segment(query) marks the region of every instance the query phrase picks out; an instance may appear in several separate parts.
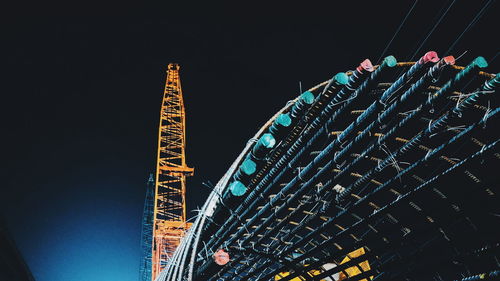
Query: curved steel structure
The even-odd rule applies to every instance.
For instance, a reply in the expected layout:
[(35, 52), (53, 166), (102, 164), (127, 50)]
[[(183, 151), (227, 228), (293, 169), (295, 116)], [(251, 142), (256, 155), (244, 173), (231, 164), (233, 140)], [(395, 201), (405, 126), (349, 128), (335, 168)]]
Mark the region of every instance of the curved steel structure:
[[(189, 231), (157, 279), (161, 281), (196, 280), (462, 280), (494, 279), (499, 276), (498, 252), (500, 232), (498, 228), (498, 171), (500, 156), (497, 145), (500, 139), (498, 98), (494, 90), (500, 82), (500, 76), (481, 72), (487, 65), (487, 61), (480, 56), (465, 67), (454, 66), (454, 57), (439, 58), (435, 52), (428, 52), (416, 62), (398, 63), (393, 56), (386, 57), (381, 65), (373, 67), (368, 59), (351, 71), (343, 72), (305, 92), (276, 113), (255, 135), (214, 188)], [(230, 255), (229, 263), (223, 258), (213, 259), (216, 252)]]

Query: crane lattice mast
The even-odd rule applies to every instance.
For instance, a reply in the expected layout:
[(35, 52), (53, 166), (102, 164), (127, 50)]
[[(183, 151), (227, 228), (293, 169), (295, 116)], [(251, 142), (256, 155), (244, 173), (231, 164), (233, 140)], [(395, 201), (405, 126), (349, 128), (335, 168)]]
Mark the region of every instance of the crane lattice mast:
[(154, 187), (155, 183), (154, 179), (154, 175), (151, 173), (148, 180), (146, 190), (146, 194), (144, 204), (144, 208), (142, 222), (142, 237), (141, 242), (142, 258), (140, 264), (140, 281), (151, 281), (152, 267), (152, 252), (153, 230), (153, 214), (154, 210), (153, 206), (154, 200)]
[(159, 129), (154, 207), (154, 228), (152, 256), (152, 280), (155, 280), (174, 252), (190, 225), (186, 220), (186, 206), (185, 202), (186, 182), (186, 177), (192, 175), (194, 170), (186, 165), (185, 154), (185, 112), (179, 74), (180, 65), (174, 63), (169, 63), (167, 71), (167, 76), (161, 109)]

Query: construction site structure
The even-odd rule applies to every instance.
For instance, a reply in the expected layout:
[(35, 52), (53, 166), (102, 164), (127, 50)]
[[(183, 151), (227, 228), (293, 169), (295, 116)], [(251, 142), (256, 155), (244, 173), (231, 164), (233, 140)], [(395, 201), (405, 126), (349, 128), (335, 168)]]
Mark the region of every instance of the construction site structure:
[[(500, 247), (498, 220), (500, 201), (498, 179), (500, 132), (500, 103), (496, 92), (500, 82), (500, 74), (487, 74), (488, 61), (482, 57), (460, 58), (467, 66), (456, 66), (454, 57), (430, 51), (414, 62), (398, 62), (394, 56), (385, 57), (380, 65), (373, 65), (368, 58), (347, 69), (338, 69), (332, 78), (305, 91), (277, 112), (261, 127), (215, 186), (167, 266), (159, 276), (158, 281), (243, 281), (257, 280), (262, 281), (419, 280), (497, 280), (500, 275), (499, 255)], [(284, 93), (284, 102), (290, 98)]]
[(152, 275), (152, 252), (153, 230), (154, 195), (155, 189), (155, 184), (154, 175), (150, 174), (146, 187), (146, 194), (144, 202), (143, 218), (142, 219), (141, 248), (142, 254), (140, 262), (140, 281), (151, 281)]
[(186, 186), (186, 177), (193, 175), (194, 170), (186, 165), (185, 150), (186, 143), (185, 130), (185, 112), (179, 73), (180, 66), (175, 63), (169, 63), (167, 70), (167, 75), (161, 109), (159, 126), (157, 160), (154, 198), (151, 276), (154, 281), (167, 264), (191, 224), (186, 221), (186, 204), (185, 200)]

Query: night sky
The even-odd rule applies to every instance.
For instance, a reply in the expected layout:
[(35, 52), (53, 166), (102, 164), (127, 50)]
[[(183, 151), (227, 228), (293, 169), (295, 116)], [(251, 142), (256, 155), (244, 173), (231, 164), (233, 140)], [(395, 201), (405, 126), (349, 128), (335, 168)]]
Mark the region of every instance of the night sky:
[[(22, 3), (4, 10), (1, 28), (2, 40), (1, 124), (2, 154), (0, 194), (0, 211), (37, 281), (138, 281), (140, 251), (141, 220), (147, 177), (155, 168), (158, 120), (167, 63), (179, 62), (187, 116), (187, 163), (195, 169), (195, 176), (188, 180), (187, 202), (189, 211), (201, 206), (210, 190), (201, 183), (207, 180), (215, 184), (260, 126), (287, 102), (300, 94), (299, 81), (304, 90), (331, 77), (335, 73), (352, 69), (367, 57), (375, 63), (414, 2), (414, 0), (397, 1), (332, 1), (328, 4), (277, 5), (263, 4), (248, 6), (189, 3), (182, 7), (166, 3), (161, 7), (125, 5), (69, 6)], [(450, 4), (454, 3), (419, 53), (418, 58), (430, 49), (442, 54), (454, 42), (488, 1), (444, 1), (419, 1), (386, 53), (402, 61), (408, 60)], [(498, 3), (493, 3), (458, 42), (450, 53), (457, 57), (466, 51), (457, 64), (466, 64), (479, 54), (490, 60), (498, 53)], [(499, 70), (498, 57), (487, 70), (494, 73)]]

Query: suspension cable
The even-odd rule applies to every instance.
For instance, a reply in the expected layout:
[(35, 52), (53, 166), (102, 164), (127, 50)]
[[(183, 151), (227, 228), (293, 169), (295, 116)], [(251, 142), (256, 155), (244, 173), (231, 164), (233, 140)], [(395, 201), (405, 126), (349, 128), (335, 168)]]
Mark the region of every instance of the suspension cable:
[(414, 4), (412, 6), (402, 21), (391, 39), (381, 54), (377, 61), (377, 63), (378, 65), (385, 54), (395, 38), (399, 32), (409, 16), (412, 12), (418, 2), (418, 0), (415, 0)]
[(423, 41), (415, 51), (409, 60), (410, 61), (412, 61), (417, 54), (424, 45), (428, 39), (439, 25), (444, 18), (447, 14), (456, 1), (457, 0), (453, 0), (452, 2), (444, 12), (439, 19), (434, 25)]
[(448, 55), (450, 51), (452, 51), (455, 46), (460, 40), (463, 36), (471, 27), (475, 25), (475, 24), (484, 14), (486, 10), (494, 1), (495, 0), (490, 0), (485, 4), (484, 4), (483, 8), (478, 12), (474, 18), (465, 29), (458, 37), (454, 42), (444, 54), (447, 55)]

